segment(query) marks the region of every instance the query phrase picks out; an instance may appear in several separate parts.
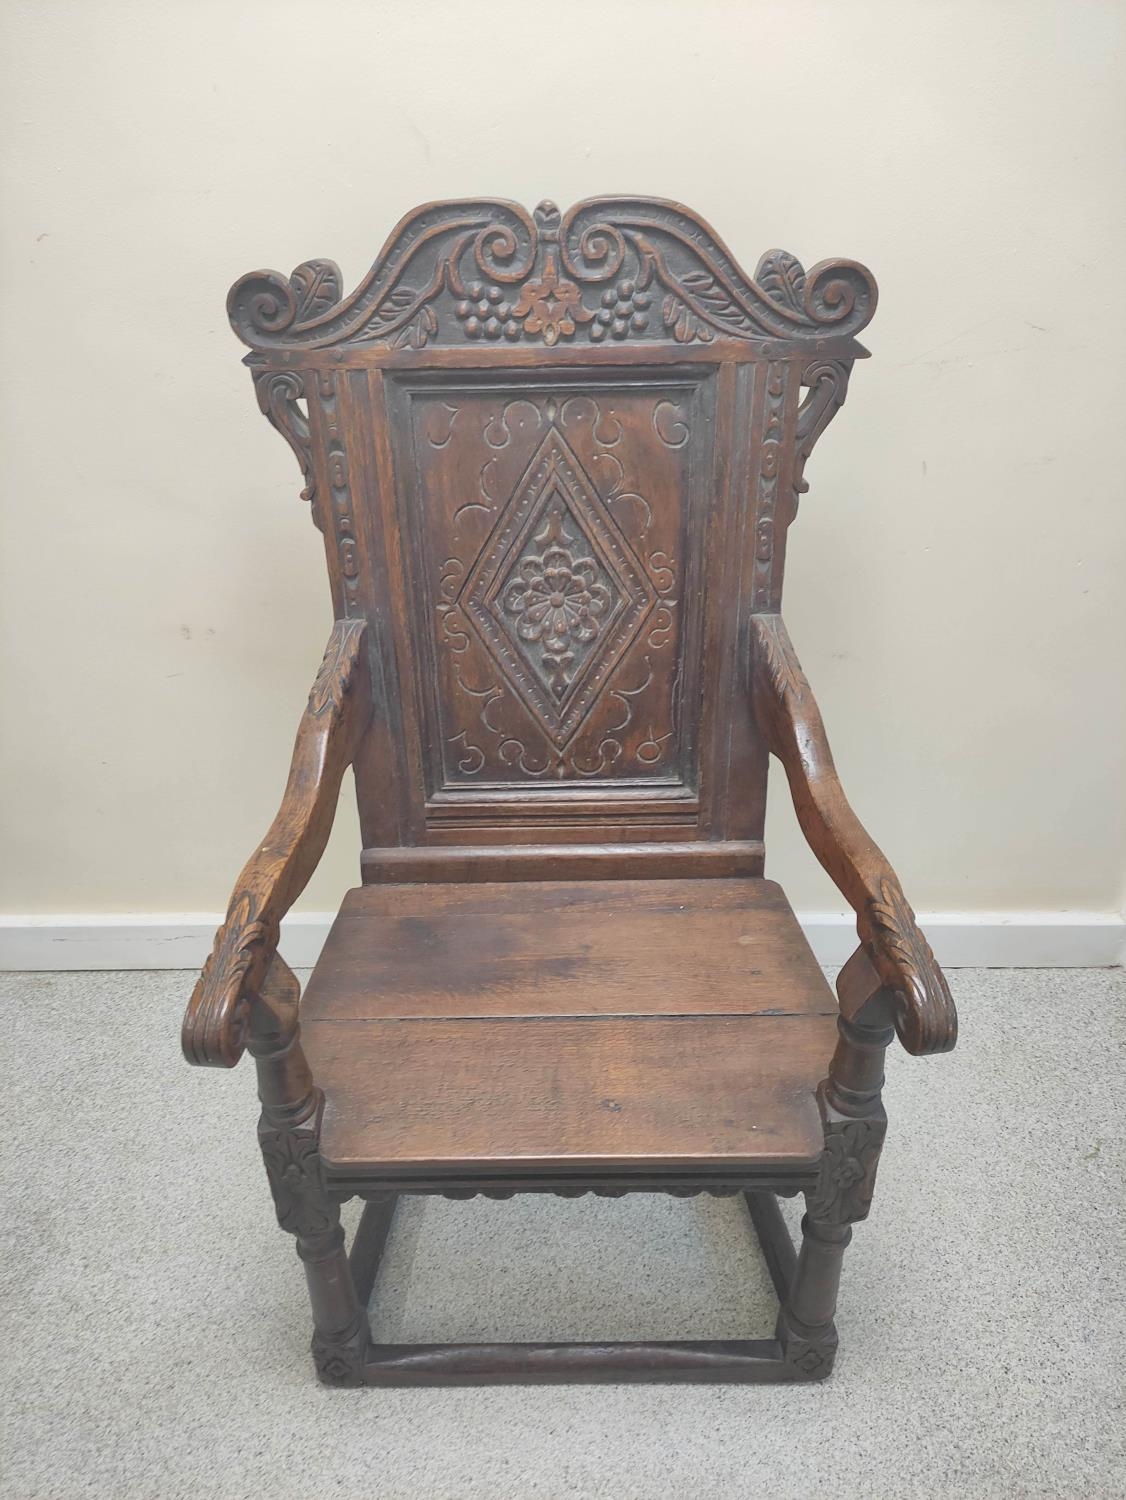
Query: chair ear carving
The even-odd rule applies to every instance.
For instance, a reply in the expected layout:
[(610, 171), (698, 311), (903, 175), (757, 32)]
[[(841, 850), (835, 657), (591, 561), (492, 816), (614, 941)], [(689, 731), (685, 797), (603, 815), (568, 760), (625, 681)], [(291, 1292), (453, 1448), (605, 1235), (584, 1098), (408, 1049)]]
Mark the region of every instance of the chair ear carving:
[(840, 409), (846, 397), (852, 362), (817, 358), (803, 367), (801, 377), (802, 385), (808, 388), (797, 414), (793, 479), (793, 504), (790, 519), (796, 514), (799, 498), (810, 488), (804, 477), (805, 465), (821, 435)]
[(255, 371), (254, 382), (259, 407), (270, 423), (286, 440), (298, 461), (305, 483), (300, 498), (310, 504), (315, 523), (323, 530), (318, 501), (307, 402), (303, 409), (301, 403), (306, 397), (305, 385), (300, 372), (288, 371)]

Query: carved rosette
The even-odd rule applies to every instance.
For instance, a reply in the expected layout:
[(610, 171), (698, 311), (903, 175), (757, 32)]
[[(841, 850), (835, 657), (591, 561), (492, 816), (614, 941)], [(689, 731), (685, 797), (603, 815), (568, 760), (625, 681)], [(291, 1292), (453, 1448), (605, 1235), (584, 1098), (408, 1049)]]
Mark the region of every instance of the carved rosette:
[(227, 303), (230, 320), (238, 336), (252, 348), (324, 348), (346, 343), (380, 342), (414, 350), (432, 343), (540, 341), (548, 347), (571, 340), (709, 342), (718, 337), (804, 339), (854, 335), (870, 321), (878, 296), (870, 272), (852, 261), (823, 262), (806, 271), (792, 254), (772, 249), (750, 279), (704, 222), (678, 205), (657, 198), (588, 199), (562, 215), (554, 203), (542, 202), (533, 214), (503, 200), (464, 200), (426, 205), (402, 220), (359, 288), (342, 299), (339, 272), (329, 260), (306, 261), (288, 279), (276, 272), (254, 272), (234, 284)]

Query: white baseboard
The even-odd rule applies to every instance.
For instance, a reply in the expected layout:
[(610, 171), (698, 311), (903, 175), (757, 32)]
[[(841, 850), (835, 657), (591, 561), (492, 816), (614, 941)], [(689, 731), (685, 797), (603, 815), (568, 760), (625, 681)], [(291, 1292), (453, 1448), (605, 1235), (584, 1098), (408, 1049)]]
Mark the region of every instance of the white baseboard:
[[(0, 970), (75, 970), (196, 969), (205, 961), (221, 916), (207, 913), (0, 916)], [(1123, 963), (1126, 942), (1126, 919), (1112, 912), (926, 912), (919, 917), (940, 962), (947, 967), (1107, 967)], [(843, 964), (857, 942), (851, 913), (799, 913), (802, 926), (819, 961), (827, 966)], [(309, 968), (318, 956), (332, 918), (326, 913), (299, 913), (284, 921), (280, 946), (284, 957), (295, 968)]]

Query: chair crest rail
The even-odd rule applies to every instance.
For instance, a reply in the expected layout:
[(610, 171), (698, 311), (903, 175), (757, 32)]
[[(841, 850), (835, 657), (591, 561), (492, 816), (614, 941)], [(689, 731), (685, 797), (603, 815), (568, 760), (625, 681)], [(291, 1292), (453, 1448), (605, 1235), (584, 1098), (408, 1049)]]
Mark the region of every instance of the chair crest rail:
[(253, 1006), (275, 956), (281, 918), (306, 885), (327, 843), (341, 780), (371, 713), (370, 679), (365, 652), (366, 623), (360, 619), (336, 621), (297, 732), (290, 771), (281, 806), (265, 838), (242, 870), (209, 957), (192, 994), (183, 1022), (182, 1043), (186, 1060), (197, 1065), (233, 1067), (246, 1049)]
[(755, 712), (769, 747), (786, 769), (800, 826), (817, 858), (856, 912), (858, 935), (878, 977), (895, 994), (895, 1030), (908, 1051), (917, 1055), (951, 1050), (957, 1038), (957, 1012), (943, 974), (886, 857), (866, 832), (847, 800), (836, 771), (821, 715), (780, 615), (767, 613), (752, 617), (754, 649), (752, 689)]
[[(707, 343), (716, 338), (809, 340), (854, 336), (875, 312), (877, 292), (870, 272), (851, 260), (822, 261), (807, 271), (793, 255), (777, 248), (763, 255), (753, 277), (746, 276), (721, 240), (701, 218), (675, 202), (654, 198), (596, 198), (580, 202), (565, 212), (545, 200), (532, 213), (509, 200), (461, 200), (424, 205), (400, 221), (359, 287), (345, 296), (339, 268), (327, 258), (303, 262), (288, 279), (274, 270), (253, 271), (232, 287), (227, 310), (235, 334), (253, 349), (314, 349), (375, 342), (406, 349), (480, 341), (537, 342), (548, 348), (577, 338), (586, 344), (612, 340)], [(609, 305), (620, 311), (610, 324), (598, 316)]]

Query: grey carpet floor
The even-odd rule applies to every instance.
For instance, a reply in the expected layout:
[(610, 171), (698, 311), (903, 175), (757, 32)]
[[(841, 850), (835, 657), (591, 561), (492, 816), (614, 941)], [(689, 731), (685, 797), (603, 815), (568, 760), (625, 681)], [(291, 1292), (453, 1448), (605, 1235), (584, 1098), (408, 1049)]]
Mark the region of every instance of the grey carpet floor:
[[(1121, 971), (959, 971), (951, 979), (964, 1021), (960, 1050), (943, 1059), (890, 1058), (886, 1098), (892, 1122), (873, 1213), (846, 1258), (840, 1313), (841, 1357), (828, 1384), (804, 1387), (563, 1387), (351, 1392), (323, 1390), (312, 1381), (303, 1279), (289, 1239), (277, 1230), (256, 1151), (253, 1072), (190, 1071), (180, 1060), (176, 1032), (191, 977), (179, 972), (0, 976), (0, 1041), (5, 1082), (0, 1269), (4, 1361), (0, 1495), (18, 1500), (378, 1497), (382, 1500), (671, 1500), (740, 1497), (1098, 1497), (1126, 1496), (1122, 1091), (1126, 1044), (1126, 979)], [(727, 1336), (768, 1331), (774, 1312), (745, 1220), (736, 1202), (638, 1197), (622, 1200), (409, 1201), (402, 1213), (375, 1295), (377, 1332), (388, 1338)]]

